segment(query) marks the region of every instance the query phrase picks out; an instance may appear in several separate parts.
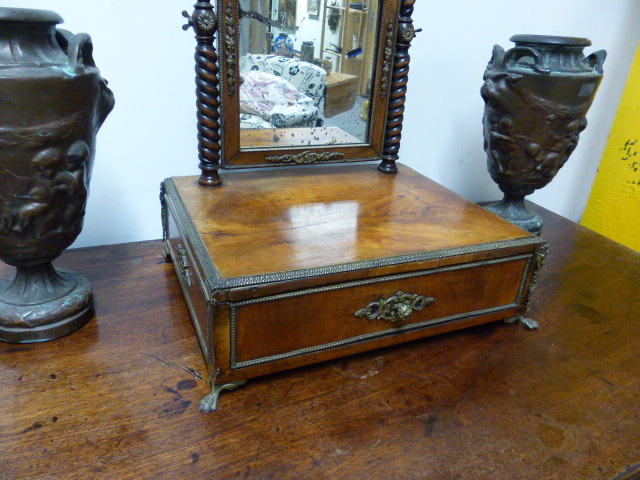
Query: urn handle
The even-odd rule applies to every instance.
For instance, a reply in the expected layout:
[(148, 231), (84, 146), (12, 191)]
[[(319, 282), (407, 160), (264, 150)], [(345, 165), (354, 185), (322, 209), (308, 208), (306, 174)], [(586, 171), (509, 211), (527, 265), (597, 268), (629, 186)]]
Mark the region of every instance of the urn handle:
[(603, 65), (607, 55), (607, 52), (604, 50), (600, 50), (590, 54), (586, 59), (590, 66), (595, 69), (598, 74), (603, 74)]
[(73, 72), (79, 73), (86, 67), (97, 67), (93, 58), (93, 45), (90, 35), (83, 33), (74, 34), (66, 30), (58, 28), (56, 31), (56, 40), (69, 59), (69, 64)]
[(536, 50), (534, 48), (522, 46), (516, 46), (506, 52), (502, 60), (503, 65), (510, 67), (516, 64), (522, 57), (529, 57), (533, 58), (534, 64), (530, 66), (539, 73), (544, 74), (549, 74), (552, 70), (542, 67), (543, 59), (541, 54)]
[[(89, 34), (83, 33), (73, 34), (66, 30), (58, 28), (56, 31), (56, 39), (58, 43), (67, 56), (71, 70), (77, 74), (83, 73), (87, 67), (97, 69), (93, 56), (93, 44)], [(96, 120), (99, 128), (113, 108), (115, 103), (114, 95), (107, 85), (107, 81), (100, 76), (100, 95)]]

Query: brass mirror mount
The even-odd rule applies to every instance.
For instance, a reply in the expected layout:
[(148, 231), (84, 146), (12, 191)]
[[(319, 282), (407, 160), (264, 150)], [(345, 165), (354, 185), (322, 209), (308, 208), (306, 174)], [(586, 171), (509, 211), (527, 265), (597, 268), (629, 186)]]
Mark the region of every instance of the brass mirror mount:
[(198, 146), (201, 174), (199, 181), (200, 185), (207, 186), (218, 186), (222, 183), (218, 171), (220, 167), (220, 125), (218, 77), (218, 58), (214, 42), (217, 29), (217, 19), (212, 5), (209, 0), (198, 1), (194, 6), (194, 12), (190, 16), (185, 10), (181, 13), (189, 22), (183, 26), (184, 31), (193, 27), (197, 44), (195, 52), (197, 126), (198, 132)]

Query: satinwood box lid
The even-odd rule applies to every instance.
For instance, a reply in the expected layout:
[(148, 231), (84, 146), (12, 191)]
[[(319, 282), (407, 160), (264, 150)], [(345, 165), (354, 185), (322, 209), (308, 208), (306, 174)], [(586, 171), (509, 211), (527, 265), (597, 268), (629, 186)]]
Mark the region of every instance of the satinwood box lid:
[(226, 173), (222, 187), (203, 187), (197, 184), (198, 176), (173, 177), (165, 182), (165, 188), (206, 275), (212, 291), (236, 288), (235, 298), (282, 291), (297, 287), (290, 282), (299, 282), (299, 287), (418, 269), (534, 251), (543, 240), (502, 219), (403, 165), (398, 165), (399, 171), (395, 176), (378, 172), (372, 164), (360, 164), (286, 169), (275, 171), (250, 170)]

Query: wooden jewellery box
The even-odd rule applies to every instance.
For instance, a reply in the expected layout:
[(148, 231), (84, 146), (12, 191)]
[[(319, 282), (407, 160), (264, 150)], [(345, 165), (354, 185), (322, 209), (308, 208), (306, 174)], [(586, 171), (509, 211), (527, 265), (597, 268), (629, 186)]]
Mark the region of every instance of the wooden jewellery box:
[[(411, 17), (415, 0), (376, 0), (347, 7), (324, 5), (316, 18), (306, 18), (307, 1), (279, 2), (277, 16), (267, 2), (247, 11), (238, 0), (198, 0), (192, 14), (183, 13), (195, 34), (196, 106), (200, 176), (172, 177), (162, 182), (161, 201), (166, 254), (173, 262), (209, 371), (212, 392), (200, 404), (203, 411), (216, 409), (220, 391), (234, 389), (250, 378), (492, 321), (505, 320), (535, 324), (523, 317), (546, 253), (546, 242), (457, 195), (397, 162), (409, 69), (409, 46), (416, 34)], [(327, 97), (327, 62), (334, 72), (356, 77), (360, 94), (339, 116), (322, 114)], [(266, 109), (270, 94), (260, 86), (285, 83), (295, 98)], [(318, 48), (296, 55), (295, 46), (313, 37), (321, 40)], [(336, 40), (331, 31), (341, 32), (341, 50), (327, 47)], [(230, 170), (222, 179), (218, 170)]]
[(401, 164), (397, 175), (384, 175), (368, 164), (315, 167), (274, 171), (248, 170), (226, 174), (223, 189), (199, 186), (197, 176), (175, 177), (163, 181), (161, 195), (166, 252), (174, 264), (210, 374), (212, 393), (202, 401), (201, 410), (215, 410), (220, 390), (233, 389), (250, 378), (488, 322), (522, 318), (546, 252), (546, 242), (457, 195)]

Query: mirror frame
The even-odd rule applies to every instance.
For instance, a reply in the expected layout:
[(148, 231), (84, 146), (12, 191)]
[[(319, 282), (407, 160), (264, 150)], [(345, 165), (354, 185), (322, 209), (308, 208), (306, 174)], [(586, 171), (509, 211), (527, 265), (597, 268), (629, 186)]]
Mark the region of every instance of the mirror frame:
[[(396, 173), (401, 134), (410, 58), (408, 51), (416, 32), (411, 17), (415, 0), (380, 0), (379, 13), (379, 43), (376, 51), (370, 101), (370, 111), (367, 143), (276, 148), (241, 148), (240, 139), (238, 90), (239, 80), (238, 42), (239, 0), (218, 0), (216, 14), (210, 0), (195, 3), (193, 14), (182, 13), (189, 20), (183, 29), (194, 28), (197, 45), (195, 55), (198, 146), (201, 173), (199, 184), (207, 186), (221, 185), (219, 169), (249, 168), (371, 161), (381, 161), (377, 169), (384, 173)], [(217, 54), (215, 36), (220, 33), (217, 45), (221, 55)]]

